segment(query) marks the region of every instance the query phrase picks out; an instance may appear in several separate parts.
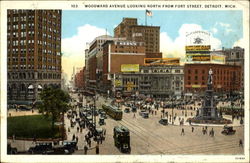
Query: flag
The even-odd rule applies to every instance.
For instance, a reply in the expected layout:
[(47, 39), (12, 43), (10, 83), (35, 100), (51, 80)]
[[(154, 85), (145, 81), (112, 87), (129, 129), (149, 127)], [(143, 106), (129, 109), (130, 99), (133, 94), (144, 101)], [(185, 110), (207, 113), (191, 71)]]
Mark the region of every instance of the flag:
[(146, 10), (146, 15), (149, 16), (153, 16), (153, 15), (152, 11), (148, 10)]

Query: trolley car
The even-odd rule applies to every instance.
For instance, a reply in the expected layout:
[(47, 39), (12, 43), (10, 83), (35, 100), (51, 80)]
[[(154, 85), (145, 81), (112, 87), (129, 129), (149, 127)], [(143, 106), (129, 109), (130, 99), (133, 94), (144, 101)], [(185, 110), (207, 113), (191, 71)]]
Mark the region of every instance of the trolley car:
[(105, 104), (103, 104), (102, 107), (103, 109), (106, 113), (107, 114), (111, 117), (116, 120), (121, 120), (122, 118), (122, 110), (114, 106), (109, 105)]

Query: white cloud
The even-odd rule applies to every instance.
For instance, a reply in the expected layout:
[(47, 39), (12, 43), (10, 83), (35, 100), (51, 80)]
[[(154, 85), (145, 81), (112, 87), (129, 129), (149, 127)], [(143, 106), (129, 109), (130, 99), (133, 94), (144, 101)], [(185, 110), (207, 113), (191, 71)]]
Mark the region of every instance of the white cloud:
[(210, 29), (213, 34), (216, 34), (218, 31), (218, 29), (214, 27)]
[(77, 34), (69, 38), (62, 39), (62, 52), (63, 54), (62, 59), (62, 63), (63, 71), (68, 75), (66, 76), (71, 77), (71, 75), (73, 72), (73, 66), (78, 67), (83, 67), (84, 65), (86, 44), (92, 41), (93, 41), (94, 38), (105, 34), (106, 32), (106, 30), (101, 28), (95, 27), (97, 26), (92, 26), (88, 24), (85, 25), (77, 28)]
[[(160, 42), (161, 52), (163, 52), (163, 57), (180, 57), (182, 61), (184, 60), (185, 56), (186, 35), (188, 33), (199, 30), (204, 30), (201, 25), (195, 24), (183, 24), (180, 28), (178, 32), (179, 34), (175, 40), (171, 39), (166, 32), (162, 32), (160, 35)], [(210, 37), (211, 50), (212, 49), (217, 49), (221, 48), (221, 41), (213, 36), (212, 34)]]
[(242, 38), (238, 40), (234, 43), (232, 48), (238, 46), (242, 48), (246, 47), (245, 46), (245, 44)]
[(214, 29), (216, 27), (220, 27), (224, 30), (226, 35), (230, 34), (229, 33), (234, 31), (231, 27), (231, 25), (226, 23), (220, 22), (216, 22), (214, 26)]

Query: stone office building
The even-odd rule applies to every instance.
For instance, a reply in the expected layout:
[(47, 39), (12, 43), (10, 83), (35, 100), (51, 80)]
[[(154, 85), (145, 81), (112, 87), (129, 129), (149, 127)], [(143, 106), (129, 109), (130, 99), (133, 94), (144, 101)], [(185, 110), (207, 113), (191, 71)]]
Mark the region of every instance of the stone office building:
[(61, 87), (61, 14), (61, 10), (7, 10), (7, 47), (8, 50), (7, 55), (8, 59), (7, 63), (8, 77), (7, 75), (8, 91), (8, 101), (33, 101), (39, 98), (39, 93), (42, 89), (51, 85), (57, 87)]
[(184, 86), (184, 71), (183, 66), (175, 65), (153, 65), (147, 66), (143, 65), (145, 66), (140, 66), (140, 71), (138, 72), (133, 72), (117, 74), (116, 77), (117, 80), (120, 80), (120, 86), (116, 86), (116, 88), (114, 83), (112, 87), (115, 87), (116, 92), (121, 92), (124, 96), (128, 96), (137, 94), (154, 97), (159, 98), (169, 98), (174, 96), (179, 97), (183, 96)]

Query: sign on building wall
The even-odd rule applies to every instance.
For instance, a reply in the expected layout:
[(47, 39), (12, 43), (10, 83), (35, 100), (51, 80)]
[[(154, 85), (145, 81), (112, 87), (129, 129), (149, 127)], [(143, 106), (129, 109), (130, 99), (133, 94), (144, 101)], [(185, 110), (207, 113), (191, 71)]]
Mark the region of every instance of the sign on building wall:
[(210, 45), (198, 45), (194, 46), (186, 46), (185, 49), (186, 51), (190, 52), (193, 51), (191, 52), (196, 51), (208, 51), (212, 48), (211, 47)]
[(210, 33), (205, 31), (193, 31), (195, 32), (191, 32), (187, 34), (186, 35), (186, 46), (195, 46), (206, 45), (210, 45)]
[(212, 63), (216, 63), (225, 64), (225, 56), (223, 55), (216, 54), (212, 53), (211, 56), (211, 61)]
[(180, 63), (180, 58), (144, 58), (144, 64), (147, 65), (179, 65)]
[(117, 87), (122, 85), (122, 84), (121, 80), (115, 80), (115, 86)]
[(210, 61), (210, 54), (205, 54), (196, 53), (192, 54), (186, 54), (186, 62), (189, 63), (209, 63)]
[(121, 72), (139, 72), (139, 64), (121, 64)]

